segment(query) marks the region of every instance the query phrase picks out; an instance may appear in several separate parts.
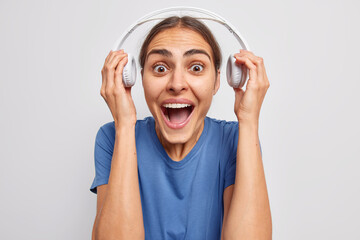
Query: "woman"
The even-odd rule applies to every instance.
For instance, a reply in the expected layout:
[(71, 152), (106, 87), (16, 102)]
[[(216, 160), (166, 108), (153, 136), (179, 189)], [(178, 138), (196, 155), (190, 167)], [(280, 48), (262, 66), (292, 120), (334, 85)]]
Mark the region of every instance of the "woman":
[(102, 71), (101, 95), (105, 100), (115, 120), (102, 126), (99, 130), (96, 138), (95, 155), (96, 176), (90, 190), (97, 194), (97, 212), (93, 230), (93, 239), (166, 239), (271, 239), (271, 217), (258, 137), (258, 123), (261, 105), (269, 85), (262, 59), (247, 50), (234, 55), (238, 64), (244, 64), (250, 71), (246, 91), (235, 89), (235, 98), (234, 111), (239, 121), (228, 121), (212, 119), (206, 116), (211, 104), (212, 98), (219, 88), (221, 57), (219, 46), (208, 28), (196, 19), (189, 17), (170, 17), (154, 26), (143, 43), (139, 56), (145, 97), (152, 116), (137, 121), (135, 107), (132, 100), (130, 88), (124, 88), (122, 81), (122, 70), (127, 61), (127, 54), (122, 50), (108, 53)]

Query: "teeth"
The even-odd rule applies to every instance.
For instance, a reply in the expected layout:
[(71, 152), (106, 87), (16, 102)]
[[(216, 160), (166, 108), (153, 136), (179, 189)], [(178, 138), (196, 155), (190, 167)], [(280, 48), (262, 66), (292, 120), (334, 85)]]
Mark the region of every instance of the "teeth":
[(190, 104), (186, 104), (174, 103), (170, 103), (168, 104), (164, 104), (163, 106), (167, 108), (183, 108), (191, 106)]

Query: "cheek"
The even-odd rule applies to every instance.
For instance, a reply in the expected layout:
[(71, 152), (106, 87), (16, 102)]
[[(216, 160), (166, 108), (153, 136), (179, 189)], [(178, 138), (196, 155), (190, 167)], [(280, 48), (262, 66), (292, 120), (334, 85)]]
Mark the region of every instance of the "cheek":
[(204, 105), (210, 105), (213, 96), (213, 92), (214, 86), (212, 82), (209, 85), (209, 81), (207, 78), (207, 81), (200, 81), (193, 84), (192, 87), (194, 93), (197, 97), (197, 98), (204, 103), (201, 104), (208, 103)]
[(203, 78), (193, 79), (190, 80), (195, 89), (203, 96), (209, 95), (210, 94), (211, 96), (214, 88), (215, 81), (213, 77), (205, 76)]
[(158, 83), (154, 84), (155, 80), (156, 79), (154, 79), (147, 77), (144, 75), (142, 83), (143, 85), (145, 97), (147, 101), (155, 101), (159, 96), (162, 90), (162, 86)]

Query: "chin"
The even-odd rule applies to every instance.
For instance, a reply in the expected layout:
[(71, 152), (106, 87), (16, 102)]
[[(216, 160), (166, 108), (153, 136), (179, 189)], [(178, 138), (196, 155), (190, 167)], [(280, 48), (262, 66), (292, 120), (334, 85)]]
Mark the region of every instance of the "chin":
[(167, 129), (165, 129), (161, 126), (160, 125), (159, 130), (161, 135), (166, 141), (167, 142), (171, 144), (184, 144), (188, 142), (191, 138), (193, 134), (194, 130), (195, 129), (189, 129), (186, 131), (185, 129), (181, 131), (173, 132), (175, 131), (170, 131)]

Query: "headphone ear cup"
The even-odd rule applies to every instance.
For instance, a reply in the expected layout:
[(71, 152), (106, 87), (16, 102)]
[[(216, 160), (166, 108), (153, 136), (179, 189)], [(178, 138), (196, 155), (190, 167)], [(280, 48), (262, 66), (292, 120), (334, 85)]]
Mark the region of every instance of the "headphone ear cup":
[(137, 71), (136, 66), (136, 62), (134, 56), (133, 56), (130, 54), (128, 54), (128, 61), (126, 65), (124, 67), (122, 75), (124, 85), (126, 86), (124, 87), (130, 87), (134, 85), (135, 84)]
[(247, 68), (243, 65), (239, 66), (239, 65), (235, 63), (236, 61), (233, 54), (230, 54), (230, 55), (227, 62), (227, 72), (226, 72), (228, 84), (232, 87), (235, 88), (242, 88), (244, 85), (246, 81), (247, 77)]

